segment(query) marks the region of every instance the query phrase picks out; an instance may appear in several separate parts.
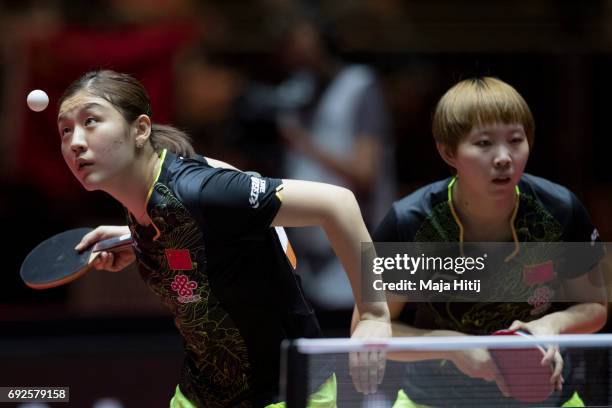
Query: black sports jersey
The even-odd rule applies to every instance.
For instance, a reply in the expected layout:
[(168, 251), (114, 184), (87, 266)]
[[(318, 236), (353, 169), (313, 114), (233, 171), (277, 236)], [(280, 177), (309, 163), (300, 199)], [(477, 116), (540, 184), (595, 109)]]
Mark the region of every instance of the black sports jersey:
[[(520, 199), (514, 225), (518, 240), (522, 242), (535, 241), (545, 241), (588, 242), (599, 238), (584, 207), (571, 191), (562, 186), (535, 176), (524, 174), (516, 188)], [(431, 242), (444, 241), (459, 242), (461, 238), (459, 226), (449, 202), (449, 186), (454, 178), (448, 178), (423, 187), (395, 203), (375, 232), (376, 241), (395, 242), (414, 241)]]
[[(565, 269), (550, 274), (554, 279), (533, 285), (515, 274), (500, 272), (496, 283), (500, 290), (530, 293), (529, 302), (504, 303), (500, 302), (424, 302), (407, 304), (399, 318), (408, 324), (423, 329), (443, 329), (478, 335), (485, 335), (509, 327), (514, 320), (530, 321), (557, 310), (567, 308), (567, 304), (551, 303), (549, 294), (554, 292), (563, 279), (575, 278), (584, 273), (584, 269)], [(518, 242), (591, 242), (599, 240), (597, 231), (590, 222), (587, 212), (575, 195), (561, 185), (524, 173), (516, 189), (518, 200), (511, 220), (514, 240)], [(375, 242), (463, 242), (462, 228), (452, 204), (452, 185), (455, 179), (450, 178), (427, 185), (395, 203), (373, 235)], [(453, 364), (436, 361), (425, 361), (408, 365), (405, 386), (407, 394), (417, 403), (436, 405), (451, 405), (462, 406), (462, 400), (469, 406), (473, 406), (473, 399), (463, 394), (470, 388), (470, 396), (483, 395), (483, 403), (489, 395), (499, 395), (496, 386), (481, 380), (470, 379), (459, 373)], [(595, 244), (589, 258), (597, 260), (603, 256), (603, 247)], [(454, 388), (435, 384), (443, 378), (456, 383)], [(444, 396), (437, 393), (441, 388), (445, 390)], [(504, 400), (503, 404), (512, 405), (512, 401)]]
[[(586, 210), (574, 194), (564, 187), (541, 178), (524, 174), (517, 187), (518, 202), (512, 219), (513, 236), (519, 242), (586, 242), (599, 240), (597, 232), (591, 223)], [(395, 203), (373, 235), (375, 242), (462, 242), (460, 222), (452, 205), (452, 177), (426, 186)], [(495, 330), (507, 327), (515, 320), (531, 321), (552, 310), (539, 303), (527, 304), (518, 302), (514, 304), (491, 303), (465, 304), (452, 309), (443, 304), (418, 304), (416, 321), (410, 323), (422, 328), (455, 330), (471, 334), (489, 334)], [(585, 272), (581, 269), (566, 268), (555, 272), (556, 280), (574, 278)], [(523, 288), (541, 294), (548, 285), (548, 281), (530, 288), (523, 282)], [(602, 246), (593, 246), (594, 253), (590, 259), (601, 259)], [(502, 286), (510, 283), (503, 281), (511, 276), (500, 276), (498, 283)]]
[(175, 323), (183, 338), (186, 356), (180, 383), (181, 390), (195, 405), (205, 407), (259, 407), (277, 401), (281, 340), (288, 338), (320, 336), (320, 329), (312, 309), (303, 296), (300, 282), (283, 250), (277, 230), (269, 226), (281, 205), (282, 180), (257, 177), (237, 171), (208, 166), (204, 158), (186, 159), (164, 151), (161, 169), (148, 198), (147, 211), (153, 223), (148, 227), (141, 226), (128, 214), (129, 224), (134, 240), (140, 274), (150, 288), (175, 315)]

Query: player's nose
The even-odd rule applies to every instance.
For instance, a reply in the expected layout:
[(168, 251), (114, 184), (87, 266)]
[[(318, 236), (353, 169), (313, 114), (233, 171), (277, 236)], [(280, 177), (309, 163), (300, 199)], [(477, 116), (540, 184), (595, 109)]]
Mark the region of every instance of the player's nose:
[(497, 150), (496, 148), (495, 155), (493, 161), (495, 167), (505, 167), (509, 165), (511, 163), (512, 159), (509, 150), (504, 146), (499, 146)]
[(86, 138), (85, 136), (85, 132), (81, 129), (79, 127), (75, 127), (72, 135), (71, 142), (70, 146), (72, 151), (76, 153), (86, 150), (87, 146)]

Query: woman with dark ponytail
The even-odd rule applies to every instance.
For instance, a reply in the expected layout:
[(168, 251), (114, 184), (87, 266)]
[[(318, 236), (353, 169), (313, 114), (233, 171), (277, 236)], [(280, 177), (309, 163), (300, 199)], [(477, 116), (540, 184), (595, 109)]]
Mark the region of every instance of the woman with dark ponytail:
[[(128, 75), (107, 70), (89, 72), (71, 84), (64, 92), (59, 101), (60, 108), (64, 102), (79, 93), (84, 91), (91, 95), (105, 100), (112, 105), (123, 117), (127, 123), (132, 123), (142, 114), (152, 117), (152, 107), (146, 91), (136, 79)], [(159, 153), (165, 149), (190, 159), (196, 155), (190, 141), (190, 137), (184, 132), (171, 126), (151, 123), (151, 127), (149, 140), (154, 150)]]
[[(128, 226), (101, 226), (85, 236), (76, 249), (85, 249), (101, 239), (132, 233), (134, 250), (115, 254), (104, 252), (96, 259), (96, 269), (119, 271), (136, 260), (142, 278), (174, 315), (176, 324), (184, 340), (186, 358), (181, 377), (170, 407), (278, 407), (279, 347), (283, 338), (320, 337), (320, 328), (311, 308), (303, 297), (299, 278), (293, 271), (295, 262), (282, 227), (319, 225), (323, 227), (350, 280), (359, 313), (352, 331), (353, 338), (384, 337), (390, 336), (389, 313), (385, 301), (367, 302), (362, 299), (360, 276), (361, 243), (371, 241), (354, 196), (349, 190), (326, 184), (251, 176), (223, 163), (196, 154), (186, 134), (172, 127), (152, 123), (152, 109), (147, 93), (139, 82), (128, 75), (105, 70), (88, 73), (68, 87), (59, 102), (58, 123), (63, 157), (74, 175), (87, 190), (103, 190), (116, 199), (126, 208)], [(374, 392), (383, 375), (384, 357), (377, 353), (365, 353), (351, 358), (353, 378), (357, 389), (365, 393)], [(308, 403), (312, 407), (335, 407), (335, 376), (331, 373)]]

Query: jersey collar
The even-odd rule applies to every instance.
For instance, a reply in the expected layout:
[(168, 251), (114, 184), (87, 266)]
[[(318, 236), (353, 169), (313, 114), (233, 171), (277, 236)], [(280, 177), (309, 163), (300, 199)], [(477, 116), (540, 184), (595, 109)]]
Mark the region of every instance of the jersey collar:
[[(464, 227), (457, 213), (453, 203), (453, 187), (457, 179), (457, 176), (453, 176), (447, 186), (448, 204), (454, 220), (459, 228), (459, 239), (461, 252), (463, 256), (464, 231)], [(515, 204), (510, 221), (510, 226), (515, 247), (513, 251), (506, 259), (507, 262), (519, 253), (519, 242), (517, 233), (515, 227), (515, 220), (518, 212), (521, 193), (518, 184), (515, 187), (515, 191), (516, 197)]]

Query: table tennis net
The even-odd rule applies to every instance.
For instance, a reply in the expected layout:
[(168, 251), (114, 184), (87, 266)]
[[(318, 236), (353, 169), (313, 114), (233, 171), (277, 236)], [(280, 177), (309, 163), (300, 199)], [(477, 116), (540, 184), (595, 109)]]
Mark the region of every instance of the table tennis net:
[[(283, 344), (281, 374), (281, 396), (289, 408), (317, 407), (334, 407), (323, 402), (335, 397), (337, 407), (415, 408), (438, 407), (546, 407), (573, 406), (612, 407), (612, 374), (610, 370), (612, 335), (608, 334), (532, 337), (508, 336), (481, 336), (397, 338), (374, 342), (345, 339), (299, 339)], [(458, 369), (450, 356), (454, 354), (473, 352), (478, 349), (506, 353), (505, 363), (495, 365), (504, 379), (510, 385), (513, 396), (504, 396), (495, 382), (471, 377)], [(349, 353), (384, 350), (388, 357), (384, 376), (375, 393), (364, 395), (356, 390), (349, 370)], [(522, 360), (521, 353), (539, 346), (545, 348), (550, 344), (558, 345), (563, 361), (563, 390), (554, 390), (549, 396), (542, 398), (542, 376), (539, 370)], [(416, 361), (396, 361), (398, 355), (418, 356), (427, 353), (448, 357)]]

